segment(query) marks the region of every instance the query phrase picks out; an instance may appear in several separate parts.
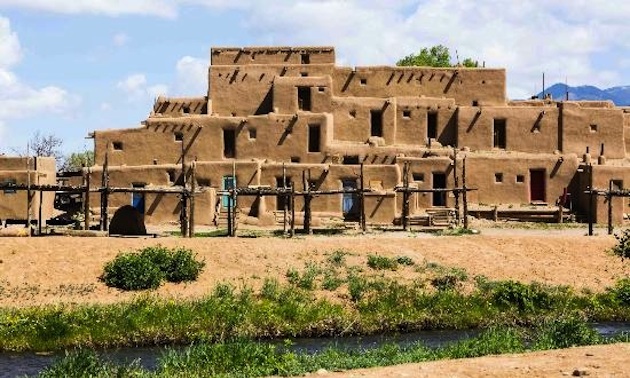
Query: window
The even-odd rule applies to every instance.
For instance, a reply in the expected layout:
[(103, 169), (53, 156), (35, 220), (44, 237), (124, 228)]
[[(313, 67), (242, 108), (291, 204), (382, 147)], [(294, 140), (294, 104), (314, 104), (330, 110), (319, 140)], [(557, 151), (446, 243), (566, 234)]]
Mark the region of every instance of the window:
[(361, 78), (360, 81), (360, 85), (363, 86), (367, 85), (367, 79), (365, 78)]
[(293, 155), (290, 159), (291, 163), (300, 163), (300, 157), (294, 156)]
[(503, 181), (503, 173), (495, 173), (495, 183), (502, 183)]
[(176, 174), (174, 169), (171, 169), (167, 170), (168, 179), (169, 183), (174, 184), (176, 181)]
[(235, 130), (231, 129), (223, 129), (223, 154), (225, 158), (236, 158), (236, 134)]
[(256, 139), (257, 135), (257, 130), (254, 128), (250, 128), (248, 129), (249, 135), (249, 139), (254, 140)]
[(360, 164), (358, 155), (353, 155), (349, 156), (344, 156), (343, 160), (343, 164), (346, 165), (356, 165)]
[(592, 133), (596, 133), (598, 130), (598, 125), (596, 124), (590, 124), (590, 132)]
[(516, 182), (519, 183), (524, 183), (524, 175), (517, 175), (516, 178)]
[(325, 87), (318, 87), (318, 91), (321, 93), (324, 93), (325, 91)]
[(506, 119), (494, 119), (493, 126), (493, 145), (495, 148), (506, 149)]
[(184, 137), (183, 133), (181, 132), (175, 132), (174, 135), (175, 141), (183, 141)]
[(182, 105), (182, 113), (187, 114), (191, 113), (190, 112), (190, 107), (188, 105), (184, 105), (183, 107)]
[(311, 88), (309, 87), (298, 87), (298, 109), (304, 111), (311, 111)]
[(320, 135), (321, 129), (320, 125), (309, 125), (308, 128), (309, 129), (308, 134), (308, 152), (319, 152), (321, 151), (320, 140)]
[(302, 53), (301, 56), (301, 64), (310, 64), (310, 55), (307, 53)]
[(478, 104), (478, 100), (473, 100), (472, 102), (472, 106), (475, 107), (476, 107), (480, 104)]
[(308, 77), (308, 73), (306, 72), (301, 72), (300, 75), (302, 77)]
[(120, 151), (124, 150), (123, 149), (123, 143), (119, 141), (114, 141), (112, 144), (113, 150)]
[(438, 120), (438, 114), (435, 112), (431, 112), (427, 113), (427, 138), (430, 139), (432, 138), (435, 139), (437, 138)]
[(383, 135), (383, 128), (382, 111), (380, 110), (372, 110), (370, 111), (371, 129), (371, 136), (380, 137), (384, 136)]
[(612, 190), (623, 190), (623, 180), (615, 179), (613, 179), (612, 182)]
[(424, 182), (424, 173), (414, 172), (413, 174), (412, 172), (413, 181), (416, 182)]
[(319, 188), (319, 180), (313, 179), (308, 179), (307, 182), (308, 188), (311, 190), (318, 190)]
[(207, 178), (197, 178), (197, 182), (199, 186), (204, 187), (210, 187), (211, 185), (211, 180)]
[(356, 118), (356, 110), (352, 109), (354, 110), (350, 110), (349, 112), (349, 116), (352, 118)]
[[(3, 184), (8, 185), (13, 184), (11, 185), (15, 185), (17, 183), (16, 179), (9, 178), (4, 180)], [(4, 194), (15, 194), (16, 192), (16, 190), (12, 189), (5, 189), (4, 192)]]
[(402, 114), (403, 118), (410, 118), (411, 116), (411, 111), (409, 110), (403, 110), (403, 113)]

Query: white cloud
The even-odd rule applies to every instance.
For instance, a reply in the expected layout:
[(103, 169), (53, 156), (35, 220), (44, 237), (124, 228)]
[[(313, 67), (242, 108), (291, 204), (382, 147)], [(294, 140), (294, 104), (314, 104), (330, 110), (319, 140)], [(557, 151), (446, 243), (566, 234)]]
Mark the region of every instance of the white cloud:
[(127, 34), (123, 33), (118, 33), (116, 34), (115, 34), (112, 40), (113, 44), (118, 47), (121, 47), (125, 45), (129, 42), (129, 37)]
[(176, 17), (178, 0), (0, 0), (0, 8), (23, 8), (44, 11), (53, 13), (72, 14), (101, 14), (111, 16), (116, 16), (130, 14), (150, 15), (164, 17)]
[(117, 88), (118, 88), (127, 94), (129, 101), (136, 101), (145, 100), (149, 98), (153, 99), (159, 95), (164, 95), (168, 93), (168, 86), (163, 84), (149, 85), (145, 74), (139, 73), (132, 74), (117, 83)]
[(9, 20), (0, 16), (0, 104), (0, 134), (5, 137), (0, 138), (0, 147), (5, 147), (10, 144), (16, 144), (11, 140), (25, 137), (24, 129), (7, 137), (7, 130), (11, 125), (9, 121), (31, 117), (43, 114), (64, 114), (81, 100), (70, 95), (67, 91), (59, 87), (51, 86), (40, 88), (34, 88), (23, 82), (10, 69), (21, 61), (22, 53), (17, 35), (11, 29)]
[(202, 95), (206, 94), (208, 86), (208, 67), (209, 63), (207, 59), (196, 58), (189, 56), (185, 56), (176, 63), (176, 78), (177, 82), (175, 87), (176, 89), (177, 95), (186, 95), (190, 96), (195, 95)]

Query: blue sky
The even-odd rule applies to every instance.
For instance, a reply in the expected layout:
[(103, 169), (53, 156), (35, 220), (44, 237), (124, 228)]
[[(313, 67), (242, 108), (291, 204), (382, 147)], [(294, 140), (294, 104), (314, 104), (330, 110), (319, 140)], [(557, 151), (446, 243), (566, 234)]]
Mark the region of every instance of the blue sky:
[(505, 67), (508, 71), (508, 97), (523, 98), (541, 90), (541, 73), (545, 71), (548, 84), (568, 79), (570, 85), (590, 84), (605, 87), (630, 84), (630, 2), (622, 0), (597, 1), (575, 0), (571, 1), (425, 0), (278, 0), (0, 0), (0, 152), (10, 153), (24, 148), (36, 131), (61, 137), (64, 141), (63, 151), (67, 153), (92, 148), (92, 141), (84, 138), (91, 130), (133, 127), (146, 118), (156, 95), (204, 95), (207, 89), (206, 77), (210, 46), (291, 45), (331, 45), (336, 47), (338, 65), (394, 64), (396, 60), (425, 46), (444, 44), (463, 57), (474, 57), (490, 67)]

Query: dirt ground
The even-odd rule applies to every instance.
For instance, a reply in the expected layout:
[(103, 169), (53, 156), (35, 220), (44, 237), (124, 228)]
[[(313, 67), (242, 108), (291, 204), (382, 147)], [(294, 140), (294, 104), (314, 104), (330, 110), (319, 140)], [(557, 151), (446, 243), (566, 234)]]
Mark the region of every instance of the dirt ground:
[[(617, 280), (630, 274), (630, 263), (623, 261), (607, 252), (615, 243), (614, 237), (605, 235), (586, 237), (584, 229), (553, 230), (487, 229), (479, 235), (455, 236), (435, 236), (426, 234), (394, 232), (352, 236), (310, 236), (291, 239), (273, 238), (207, 238), (185, 239), (173, 237), (152, 238), (58, 237), (0, 237), (0, 307), (19, 307), (43, 304), (108, 303), (131, 299), (136, 295), (108, 288), (98, 280), (104, 265), (120, 252), (157, 244), (172, 247), (181, 246), (193, 249), (208, 265), (197, 282), (188, 284), (164, 284), (156, 293), (162, 297), (193, 298), (206, 295), (219, 282), (229, 281), (237, 285), (257, 285), (266, 277), (275, 277), (283, 281), (288, 268), (303, 268), (308, 261), (324, 261), (331, 252), (338, 249), (348, 250), (347, 265), (365, 265), (367, 255), (376, 253), (387, 256), (408, 256), (418, 263), (436, 263), (443, 266), (464, 268), (470, 277), (484, 275), (491, 279), (511, 279), (527, 282), (568, 285), (580, 290), (602, 291)], [(565, 350), (513, 356), (487, 357), (476, 359), (430, 363), (337, 373), (319, 372), (335, 377), (472, 376), (554, 376), (571, 375), (574, 369), (584, 368), (593, 376), (630, 376), (630, 363), (627, 358), (630, 344)], [(408, 279), (415, 271), (408, 269), (394, 273), (401, 279)]]

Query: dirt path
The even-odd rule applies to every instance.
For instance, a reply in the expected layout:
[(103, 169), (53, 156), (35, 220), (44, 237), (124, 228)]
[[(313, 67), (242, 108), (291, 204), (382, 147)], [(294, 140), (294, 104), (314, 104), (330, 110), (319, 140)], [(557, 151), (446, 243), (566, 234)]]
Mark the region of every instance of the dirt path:
[(479, 358), (441, 361), (417, 364), (409, 364), (380, 368), (355, 370), (346, 372), (331, 373), (321, 371), (315, 376), (326, 378), (356, 378), (433, 377), (526, 377), (530, 378), (543, 377), (585, 376), (592, 377), (630, 377), (630, 343), (599, 346), (573, 348), (569, 349), (510, 355), (488, 356)]
[[(435, 263), (449, 267), (465, 268), (469, 276), (484, 275), (491, 279), (513, 279), (526, 282), (537, 281), (542, 283), (568, 285), (577, 289), (602, 290), (630, 272), (630, 264), (625, 264), (606, 251), (616, 242), (613, 237), (604, 235), (592, 237), (554, 232), (545, 233), (504, 230), (491, 230), (489, 234), (440, 237), (421, 234), (394, 233), (363, 236), (305, 237), (295, 239), (265, 238), (208, 238), (184, 239), (171, 237), (163, 238), (89, 238), (67, 237), (29, 238), (0, 237), (0, 306), (19, 306), (50, 303), (106, 303), (130, 299), (136, 294), (123, 292), (105, 287), (98, 279), (104, 265), (119, 253), (160, 243), (168, 247), (181, 246), (192, 248), (208, 265), (197, 282), (184, 285), (165, 284), (156, 292), (160, 295), (178, 297), (198, 297), (207, 294), (216, 283), (228, 280), (238, 284), (246, 283), (254, 285), (266, 277), (276, 277), (283, 280), (288, 268), (303, 268), (308, 261), (323, 261), (331, 251), (342, 249), (352, 253), (347, 258), (347, 264), (365, 266), (367, 254), (377, 253), (387, 256), (408, 256), (418, 263)], [(401, 279), (412, 279), (413, 269), (394, 273)]]

